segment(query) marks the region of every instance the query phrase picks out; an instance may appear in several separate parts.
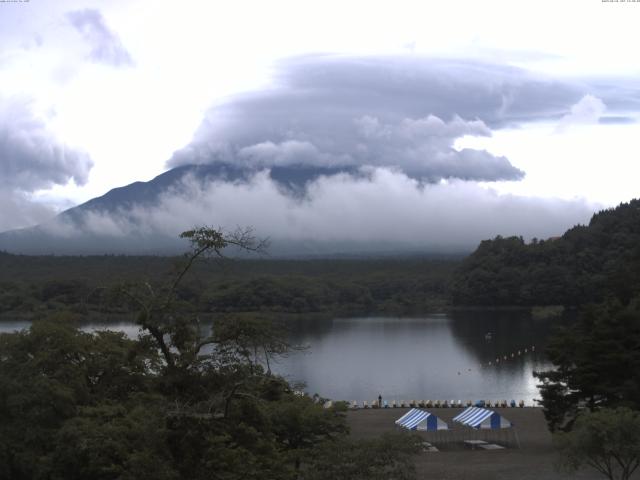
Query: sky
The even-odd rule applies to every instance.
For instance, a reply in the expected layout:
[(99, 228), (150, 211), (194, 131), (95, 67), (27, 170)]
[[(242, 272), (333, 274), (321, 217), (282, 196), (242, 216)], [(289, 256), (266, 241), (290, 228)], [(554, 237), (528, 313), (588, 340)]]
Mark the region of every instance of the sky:
[[(638, 58), (640, 2), (605, 2), (601, 0), (444, 2), (404, 1), (294, 1), (246, 2), (115, 0), (105, 1), (32, 0), (0, 3), (0, 232), (47, 222), (58, 212), (129, 183), (148, 180), (173, 167), (190, 164), (233, 163), (256, 172), (249, 184), (200, 185), (185, 177), (186, 193), (168, 192), (156, 208), (129, 212), (131, 218), (170, 230), (185, 227), (179, 208), (190, 209), (189, 221), (213, 224), (250, 223), (272, 235), (314, 239), (332, 229), (342, 231), (339, 239), (393, 241), (389, 231), (409, 232), (419, 240), (440, 243), (466, 235), (476, 239), (497, 234), (554, 235), (588, 219), (595, 210), (639, 197), (637, 185), (640, 102), (640, 62)], [(263, 174), (274, 166), (299, 164), (357, 170), (312, 181), (303, 198), (291, 198)]]

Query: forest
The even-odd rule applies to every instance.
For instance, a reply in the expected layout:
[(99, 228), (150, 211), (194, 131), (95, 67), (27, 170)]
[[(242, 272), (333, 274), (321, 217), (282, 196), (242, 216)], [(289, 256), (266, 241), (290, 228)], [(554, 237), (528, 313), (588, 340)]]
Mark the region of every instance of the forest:
[(543, 240), (533, 239), (527, 244), (522, 237), (497, 237), (492, 240), (483, 241), (471, 255), (465, 258), (457, 270), (451, 283), (451, 300), (454, 305), (485, 305), (489, 306), (512, 305), (526, 306), (539, 305), (554, 305), (576, 306), (600, 302), (609, 297), (616, 297), (626, 304), (638, 292), (640, 285), (640, 200), (633, 200), (615, 208), (601, 211), (594, 215), (587, 226), (575, 226), (564, 233), (561, 237)]
[[(196, 266), (175, 294), (195, 311), (214, 314), (224, 312), (268, 312), (280, 314), (299, 314), (320, 313), (330, 315), (379, 314), (409, 314), (468, 306), (496, 307), (558, 305), (574, 307), (615, 297), (627, 303), (638, 290), (640, 283), (640, 200), (633, 201), (594, 214), (588, 226), (574, 226), (558, 238), (525, 240), (521, 237), (500, 237), (483, 241), (474, 252), (465, 258), (450, 256), (403, 256), (380, 258), (274, 259), (267, 256), (231, 259), (207, 259)], [(181, 257), (79, 256), (21, 256), (0, 252), (0, 318), (36, 318), (62, 309), (88, 316), (116, 315), (131, 312), (131, 305), (117, 293), (120, 285), (170, 277)]]
[[(576, 309), (576, 321), (555, 331), (546, 353), (555, 368), (535, 373), (540, 385), (544, 412), (551, 431), (570, 432), (587, 411), (609, 412), (608, 408), (640, 410), (640, 229), (640, 200), (595, 214), (587, 226), (575, 226), (559, 238), (525, 242), (521, 237), (487, 239), (466, 259), (422, 257), (371, 259), (275, 260), (261, 258), (234, 260), (223, 258), (225, 249), (232, 245), (259, 255), (261, 245), (246, 231), (230, 235), (205, 227), (182, 233), (191, 246), (183, 257), (28, 257), (0, 254), (0, 307), (5, 318), (26, 317), (35, 320), (30, 330), (0, 335), (0, 479), (95, 479), (261, 478), (286, 479), (347, 478), (358, 479), (415, 478), (411, 455), (419, 449), (419, 439), (410, 435), (367, 441), (350, 440), (342, 403), (323, 409), (323, 398), (300, 395), (293, 386), (270, 372), (269, 361), (292, 350), (274, 316), (376, 312), (401, 314), (445, 308), (562, 305)], [(77, 326), (97, 314), (133, 317), (143, 333), (135, 340), (115, 332), (85, 333)], [(210, 332), (203, 333), (199, 322), (203, 314), (219, 315)]]
[(226, 236), (214, 229), (200, 228), (182, 233), (192, 247), (168, 278), (157, 278), (144, 283), (131, 282), (120, 286), (119, 295), (129, 298), (142, 334), (136, 340), (108, 330), (92, 334), (77, 329), (76, 316), (61, 311), (34, 322), (30, 329), (0, 336), (0, 480), (62, 479), (227, 479), (289, 479), (312, 480), (331, 477), (362, 479), (414, 479), (414, 469), (409, 457), (419, 449), (419, 437), (407, 434), (366, 441), (350, 440), (344, 413), (347, 405), (339, 402), (327, 409), (322, 398), (303, 395), (269, 370), (269, 360), (286, 353), (292, 348), (271, 321), (227, 315), (206, 332), (200, 327), (199, 318), (177, 293), (194, 266), (209, 253), (219, 254), (231, 244), (250, 251), (259, 249), (252, 237), (245, 234)]
[[(323, 259), (289, 260), (255, 256), (251, 258), (228, 259), (205, 259), (194, 267), (189, 277), (184, 279), (176, 295), (195, 311), (204, 313), (237, 312), (265, 312), (293, 314), (310, 313), (332, 314), (407, 313), (441, 309), (449, 303), (449, 284), (452, 272), (459, 262), (457, 257), (404, 257), (376, 259)], [(0, 317), (11, 318), (24, 317), (33, 318), (63, 309), (83, 315), (120, 315), (132, 311), (128, 301), (117, 293), (121, 285), (170, 277), (182, 258), (160, 257), (93, 256), (82, 257), (20, 256), (0, 253)]]

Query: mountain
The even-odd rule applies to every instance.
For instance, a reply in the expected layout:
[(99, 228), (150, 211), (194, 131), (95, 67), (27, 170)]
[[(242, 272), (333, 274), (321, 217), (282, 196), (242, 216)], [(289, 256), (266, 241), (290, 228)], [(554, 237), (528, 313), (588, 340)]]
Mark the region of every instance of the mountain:
[[(169, 192), (176, 194), (184, 193), (194, 183), (204, 186), (217, 181), (236, 183), (246, 183), (258, 172), (254, 169), (216, 162), (215, 164), (181, 166), (170, 170), (146, 182), (135, 182), (129, 185), (113, 189), (104, 195), (62, 212), (50, 221), (37, 226), (0, 233), (0, 251), (25, 254), (100, 254), (104, 253), (173, 254), (184, 250), (185, 244), (177, 238), (178, 231), (171, 235), (135, 228), (137, 219), (129, 215), (133, 208), (142, 209), (155, 206)], [(276, 185), (290, 196), (298, 197), (304, 194), (306, 184), (321, 176), (328, 176), (344, 173), (352, 175), (361, 175), (357, 169), (349, 167), (327, 168), (299, 165), (270, 167), (269, 175)], [(336, 252), (346, 251), (344, 245), (321, 246), (308, 241), (306, 245), (298, 245), (292, 250), (293, 245), (280, 244), (278, 249), (303, 255), (323, 253), (327, 248)], [(108, 219), (109, 224), (128, 221), (130, 229), (125, 236), (109, 233), (108, 227), (102, 230), (87, 228), (91, 219)], [(384, 253), (390, 246), (382, 244), (377, 247)], [(190, 184), (184, 180), (189, 178)]]
[(575, 226), (559, 237), (525, 243), (522, 237), (499, 237), (481, 242), (476, 251), (466, 258), (455, 274), (452, 294), (454, 303), (461, 305), (543, 305), (560, 304), (572, 306), (600, 302), (608, 298), (615, 298), (626, 304), (634, 298), (640, 299), (640, 199), (636, 199), (612, 209), (604, 210), (594, 214), (587, 226)]

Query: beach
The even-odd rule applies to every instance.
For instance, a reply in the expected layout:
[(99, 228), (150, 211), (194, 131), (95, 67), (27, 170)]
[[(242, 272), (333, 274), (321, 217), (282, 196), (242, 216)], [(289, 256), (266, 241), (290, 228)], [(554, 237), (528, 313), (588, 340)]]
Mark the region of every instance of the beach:
[[(470, 429), (459, 426), (450, 420), (463, 410), (459, 408), (431, 408), (425, 409), (436, 415), (453, 427), (451, 432), (419, 432), (425, 439), (439, 448), (439, 452), (426, 452), (416, 455), (415, 462), (418, 479), (509, 479), (533, 479), (537, 480), (573, 478), (583, 480), (605, 478), (594, 470), (586, 469), (573, 475), (558, 471), (553, 467), (558, 455), (553, 450), (552, 437), (548, 430), (541, 408), (527, 407), (523, 408), (493, 408), (514, 424), (517, 435), (512, 432), (475, 432)], [(407, 412), (408, 408), (390, 408), (386, 409), (363, 409), (348, 411), (347, 418), (352, 437), (360, 439), (373, 438), (388, 432), (398, 431), (394, 421)], [(462, 442), (467, 439), (480, 439), (508, 447), (500, 450), (471, 450)], [(633, 478), (640, 478), (637, 471)]]

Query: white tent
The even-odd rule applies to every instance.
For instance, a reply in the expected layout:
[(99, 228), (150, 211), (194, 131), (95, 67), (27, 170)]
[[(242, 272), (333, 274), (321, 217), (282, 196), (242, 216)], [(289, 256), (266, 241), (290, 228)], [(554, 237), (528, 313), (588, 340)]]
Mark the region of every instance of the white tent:
[(513, 426), (513, 424), (498, 413), (484, 408), (476, 407), (469, 407), (452, 419), (457, 422), (475, 429), (496, 429), (509, 428)]
[(429, 431), (448, 430), (448, 425), (436, 416), (426, 411), (418, 409), (412, 408), (407, 413), (397, 420), (395, 422), (396, 425), (410, 430)]

